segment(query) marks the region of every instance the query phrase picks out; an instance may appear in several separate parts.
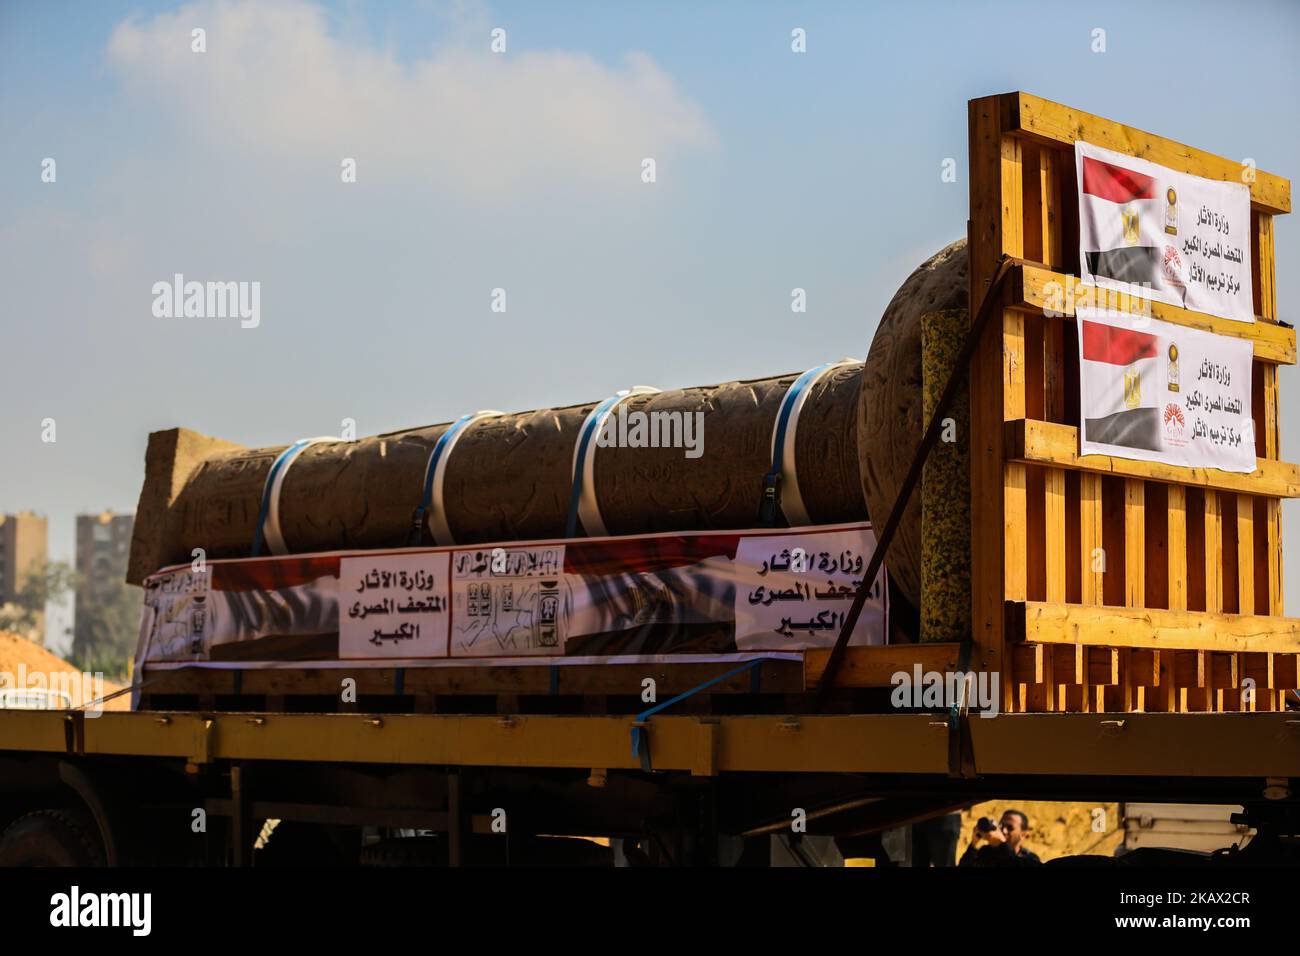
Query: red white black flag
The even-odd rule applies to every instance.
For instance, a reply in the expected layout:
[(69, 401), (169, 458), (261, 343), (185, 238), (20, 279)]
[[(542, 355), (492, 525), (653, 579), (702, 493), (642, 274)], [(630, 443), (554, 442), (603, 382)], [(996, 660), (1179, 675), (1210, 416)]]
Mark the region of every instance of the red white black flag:
[(1252, 342), (1248, 339), (1202, 331), (1139, 316), (1108, 312), (1081, 305), (1075, 307), (1079, 330), (1080, 386), (1080, 455), (1100, 454), (1192, 467), (1208, 467), (1237, 472), (1252, 472), (1256, 465), (1256, 444), (1252, 405)]
[(1171, 170), (1151, 162), (1077, 141), (1075, 145), (1079, 192), (1080, 272), (1083, 281), (1194, 310), (1242, 321), (1254, 321), (1249, 249), (1250, 229), (1249, 188), (1241, 182), (1217, 182)]
[(1155, 335), (1136, 330), (1095, 321), (1080, 320), (1081, 354), (1081, 379), (1086, 382), (1084, 417), (1085, 439), (1090, 442), (1156, 451), (1162, 450), (1160, 421), (1162, 385), (1158, 363), (1159, 341)]

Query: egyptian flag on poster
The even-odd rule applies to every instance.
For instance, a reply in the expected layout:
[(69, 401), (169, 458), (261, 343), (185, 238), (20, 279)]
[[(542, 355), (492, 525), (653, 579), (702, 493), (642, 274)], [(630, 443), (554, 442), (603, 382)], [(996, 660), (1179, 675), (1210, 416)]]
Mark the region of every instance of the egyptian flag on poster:
[(1160, 348), (1157, 336), (1134, 328), (1129, 324), (1110, 325), (1098, 318), (1087, 318), (1079, 315), (1081, 389), (1084, 454), (1088, 445), (1109, 445), (1154, 452), (1162, 451), (1160, 404), (1162, 382), (1159, 361)]
[(1102, 285), (1118, 283), (1146, 286), (1173, 294), (1175, 303), (1183, 304), (1186, 290), (1181, 278), (1182, 265), (1176, 249), (1164, 241), (1165, 195), (1160, 183), (1154, 177), (1113, 161), (1082, 154), (1077, 157), (1080, 164), (1080, 249), (1084, 279)]

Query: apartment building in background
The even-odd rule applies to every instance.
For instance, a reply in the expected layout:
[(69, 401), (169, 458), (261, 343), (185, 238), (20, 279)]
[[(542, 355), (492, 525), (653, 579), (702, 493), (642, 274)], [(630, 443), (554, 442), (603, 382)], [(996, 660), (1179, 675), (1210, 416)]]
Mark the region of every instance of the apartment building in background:
[(74, 647), (85, 646), (93, 639), (84, 632), (88, 616), (83, 611), (97, 602), (105, 600), (125, 577), (134, 518), (133, 514), (118, 514), (108, 510), (98, 514), (78, 515), (76, 521), (76, 569), (80, 577), (75, 604)]
[[(48, 537), (47, 518), (30, 512), (20, 512), (15, 514), (0, 514), (0, 606), (13, 602), (22, 586), (28, 573), (40, 569), (46, 563)], [(39, 642), (44, 633), (43, 613), (33, 633), (20, 635)]]

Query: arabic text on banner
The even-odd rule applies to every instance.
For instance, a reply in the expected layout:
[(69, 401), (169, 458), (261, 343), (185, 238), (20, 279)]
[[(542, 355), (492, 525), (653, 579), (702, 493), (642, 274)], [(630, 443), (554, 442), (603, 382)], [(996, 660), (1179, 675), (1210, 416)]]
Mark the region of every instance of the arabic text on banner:
[(1075, 147), (1079, 198), (1080, 278), (1101, 287), (1130, 293), (1138, 285), (1146, 298), (1238, 321), (1254, 322), (1250, 253), (1251, 225), (1249, 188), (1243, 183), (1220, 182), (1177, 172), (1154, 163), (1077, 141)]
[(441, 656), (446, 653), (449, 621), (448, 604), (447, 556), (442, 553), (345, 557), (339, 561), (338, 596), (339, 655), (344, 658), (409, 657)]
[(1210, 467), (1233, 472), (1254, 472), (1256, 463), (1252, 406), (1252, 346), (1250, 341), (1134, 316), (1078, 306), (1080, 357), (1080, 455), (1099, 454), (1192, 467)]
[[(775, 531), (693, 532), (379, 552), (328, 553), (213, 561), (203, 575), (193, 575), (187, 565), (161, 570), (146, 580), (146, 615), (142, 625), (142, 662), (203, 661), (217, 645), (247, 644), (254, 659), (269, 660), (253, 646), (267, 638), (315, 640), (323, 659), (365, 660), (612, 656), (694, 654), (726, 660), (729, 653), (796, 650), (833, 645), (876, 544), (868, 522), (843, 525)], [(886, 575), (882, 572), (852, 637), (852, 644), (883, 644), (887, 632)], [(239, 660), (239, 650), (226, 648), (222, 659)], [(338, 633), (337, 654), (327, 639)]]

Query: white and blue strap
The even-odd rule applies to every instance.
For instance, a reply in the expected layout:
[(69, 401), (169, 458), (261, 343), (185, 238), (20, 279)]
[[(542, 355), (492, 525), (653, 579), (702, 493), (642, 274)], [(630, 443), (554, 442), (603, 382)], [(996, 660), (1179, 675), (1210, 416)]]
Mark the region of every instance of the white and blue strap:
[(305, 450), (315, 444), (342, 441), (342, 439), (331, 435), (298, 440), (281, 452), (274, 461), (266, 479), (262, 496), (252, 550), (252, 556), (260, 556), (265, 549), (273, 555), (287, 554), (288, 550), (280, 526), (279, 499), (284, 480), (291, 466)]
[(596, 496), (594, 473), (595, 450), (592, 444), (604, 428), (607, 421), (620, 403), (635, 396), (658, 393), (659, 389), (649, 386), (634, 386), (629, 389), (621, 390), (600, 403), (589, 413), (580, 429), (574, 452), (571, 483), (571, 495), (565, 537), (576, 537), (579, 520), (587, 536), (603, 536), (608, 534)]
[(811, 521), (800, 492), (795, 453), (798, 421), (802, 410), (813, 387), (824, 377), (845, 366), (856, 364), (856, 360), (847, 358), (838, 362), (826, 363), (805, 371), (790, 386), (783, 397), (774, 423), (770, 446), (771, 466), (764, 478), (759, 513), (759, 524), (765, 527), (775, 527), (778, 512), (784, 514), (788, 525), (794, 527), (809, 525)]
[(443, 501), (443, 490), (447, 465), (452, 451), (456, 444), (471, 425), (485, 418), (498, 417), (504, 413), (494, 410), (482, 410), (460, 417), (442, 433), (431, 451), (424, 474), (421, 503), (414, 511), (410, 545), (417, 546), (422, 542), (422, 534), (426, 526), (435, 544), (439, 546), (450, 546), (456, 543), (448, 523)]

